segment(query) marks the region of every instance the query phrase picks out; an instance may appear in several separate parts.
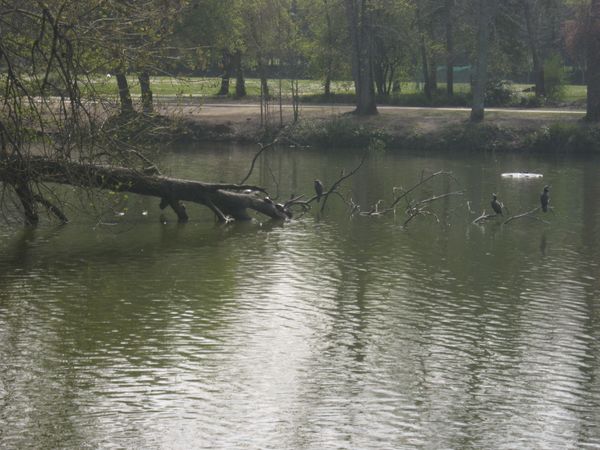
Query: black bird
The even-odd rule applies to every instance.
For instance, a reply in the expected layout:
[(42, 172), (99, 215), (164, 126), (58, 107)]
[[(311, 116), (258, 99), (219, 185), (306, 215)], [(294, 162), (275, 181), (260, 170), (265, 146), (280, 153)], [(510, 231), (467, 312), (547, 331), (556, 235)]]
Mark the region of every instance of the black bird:
[(314, 186), (317, 197), (316, 199), (318, 203), (319, 201), (320, 203), (320, 199), (323, 194), (324, 190), (324, 187), (321, 181), (317, 179), (315, 179), (314, 182)]
[(494, 192), (492, 195), (491, 207), (497, 215), (501, 215), (503, 214), (502, 212), (503, 204), (497, 200), (497, 196)]
[(540, 195), (540, 199), (541, 207), (543, 212), (547, 212), (550, 199), (549, 192), (550, 185), (546, 185), (543, 190), (542, 194)]

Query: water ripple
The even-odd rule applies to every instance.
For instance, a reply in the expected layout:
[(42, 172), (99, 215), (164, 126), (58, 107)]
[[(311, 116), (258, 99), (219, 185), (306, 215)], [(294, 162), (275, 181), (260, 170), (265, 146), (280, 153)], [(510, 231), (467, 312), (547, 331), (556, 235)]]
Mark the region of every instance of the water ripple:
[[(596, 375), (599, 350), (597, 243), (582, 249), (579, 235), (555, 218), (544, 255), (532, 229), (518, 224), (514, 227), (440, 231), (435, 224), (420, 222), (406, 232), (394, 220), (340, 219), (332, 215), (320, 220), (307, 219), (280, 226), (251, 224), (224, 229), (201, 223), (184, 227), (140, 225), (135, 232), (97, 233), (70, 228), (26, 238), (19, 251), (7, 250), (0, 259), (0, 448), (38, 447), (179, 448), (599, 448), (600, 385)], [(0, 242), (11, 244), (16, 237), (1, 233)]]

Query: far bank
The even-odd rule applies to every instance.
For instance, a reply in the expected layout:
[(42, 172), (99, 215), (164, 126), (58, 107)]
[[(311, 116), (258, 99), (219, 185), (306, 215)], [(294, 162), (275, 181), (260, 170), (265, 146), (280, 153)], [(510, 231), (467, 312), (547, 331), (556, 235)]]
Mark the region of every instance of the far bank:
[(291, 145), (317, 147), (327, 149), (357, 147), (372, 145), (391, 150), (502, 151), (519, 151), (600, 154), (600, 126), (583, 121), (586, 112), (579, 110), (539, 109), (488, 109), (483, 122), (475, 124), (469, 122), (470, 109), (466, 108), (430, 108), (380, 107), (377, 115), (365, 117), (355, 116), (351, 105), (300, 105), (298, 121), (294, 122), (291, 105), (270, 105), (262, 110), (259, 104), (237, 103), (185, 103), (158, 102), (156, 116), (140, 121), (138, 125), (145, 127), (149, 140), (199, 141), (266, 142), (277, 137)]

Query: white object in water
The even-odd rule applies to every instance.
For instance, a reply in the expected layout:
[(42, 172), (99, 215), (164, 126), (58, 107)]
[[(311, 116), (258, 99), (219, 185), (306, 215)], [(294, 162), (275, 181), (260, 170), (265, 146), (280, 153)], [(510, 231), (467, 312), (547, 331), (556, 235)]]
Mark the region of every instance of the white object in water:
[(503, 178), (519, 178), (517, 179), (524, 178), (526, 179), (531, 178), (542, 178), (543, 174), (538, 173), (522, 172), (514, 172), (512, 173), (502, 173), (501, 176)]

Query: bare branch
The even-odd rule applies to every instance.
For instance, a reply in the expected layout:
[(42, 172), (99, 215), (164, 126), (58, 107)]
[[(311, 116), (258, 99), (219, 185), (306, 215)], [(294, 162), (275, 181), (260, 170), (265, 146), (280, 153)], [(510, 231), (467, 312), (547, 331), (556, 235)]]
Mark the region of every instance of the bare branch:
[(488, 219), (495, 218), (499, 217), (499, 215), (495, 213), (491, 214), (487, 214), (485, 210), (484, 210), (481, 215), (472, 221), (472, 224), (478, 224), (478, 223)]
[(551, 223), (533, 215), (541, 209), (540, 207), (537, 207), (533, 209), (529, 211), (516, 215), (509, 217), (503, 224), (507, 224), (514, 220), (524, 218), (528, 218), (539, 221), (545, 224)]
[[(366, 160), (369, 152), (367, 149), (364, 153), (358, 165), (351, 171), (347, 174), (343, 175), (337, 180), (333, 183), (329, 190), (322, 194), (323, 202), (320, 211), (323, 212), (325, 208), (329, 195), (335, 192), (336, 190), (342, 182), (355, 174), (362, 166)], [(309, 203), (318, 198), (318, 196), (314, 196), (314, 197), (308, 200)]]
[(252, 160), (250, 168), (247, 174), (240, 182), (240, 184), (244, 184), (250, 177), (254, 169), (255, 164), (259, 156), (265, 151), (277, 144), (278, 140), (277, 138), (270, 143), (266, 145), (259, 143), (260, 149), (254, 156)]
[(394, 208), (397, 204), (397, 203), (419, 187), (435, 177), (444, 175), (449, 177), (453, 180), (458, 184), (458, 182), (451, 172), (439, 171), (434, 173), (427, 177), (421, 179), (421, 181), (406, 191), (401, 195), (395, 199), (393, 203), (391, 204), (389, 209)]
[(32, 198), (37, 202), (44, 206), (47, 210), (53, 214), (64, 224), (68, 223), (69, 221), (66, 215), (62, 211), (62, 210), (41, 195), (37, 194)]

